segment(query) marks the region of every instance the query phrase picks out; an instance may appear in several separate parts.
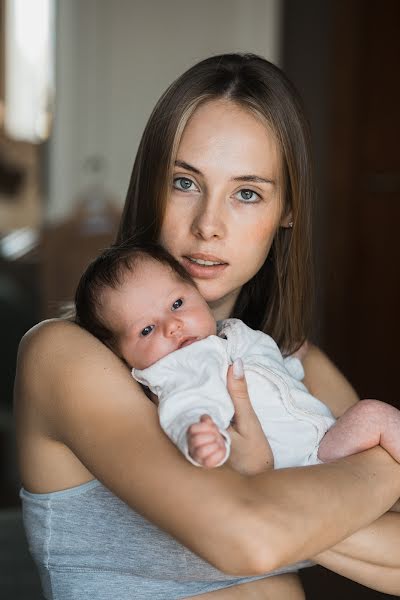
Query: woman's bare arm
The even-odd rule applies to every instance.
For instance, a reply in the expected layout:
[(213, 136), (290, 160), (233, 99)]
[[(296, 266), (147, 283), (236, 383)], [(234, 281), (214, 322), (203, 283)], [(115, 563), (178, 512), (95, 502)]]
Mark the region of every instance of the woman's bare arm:
[(359, 399), (355, 391), (347, 380), (327, 356), (317, 347), (308, 343), (306, 352), (302, 359), (305, 375), (304, 382), (310, 392), (329, 407), (335, 417), (339, 417), (351, 406), (356, 403)]
[[(328, 465), (266, 472), (252, 477), (243, 476), (226, 467), (210, 471), (194, 467), (185, 460), (160, 430), (156, 411), (122, 364), (104, 345), (72, 323), (52, 322), (41, 326), (24, 338), (19, 355), (16, 394), (17, 414), (30, 404), (39, 416), (48, 435), (70, 449), (87, 469), (126, 503), (175, 537), (192, 550), (222, 570), (234, 574), (258, 574), (317, 554), (373, 521), (393, 504), (400, 492), (400, 467), (380, 448)], [(348, 508), (343, 515), (343, 504)]]
[(388, 594), (400, 595), (400, 522), (399, 515), (395, 513), (387, 513), (370, 525), (360, 530), (348, 538), (339, 543), (332, 548), (316, 556), (314, 560), (320, 564), (342, 575), (369, 587)]

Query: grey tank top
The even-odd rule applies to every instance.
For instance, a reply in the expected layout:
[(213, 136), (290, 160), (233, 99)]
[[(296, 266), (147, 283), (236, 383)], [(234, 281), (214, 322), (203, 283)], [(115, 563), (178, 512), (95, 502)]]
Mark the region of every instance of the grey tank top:
[[(24, 523), (30, 550), (39, 571), (44, 595), (47, 600), (111, 600), (172, 600), (185, 598), (254, 580), (261, 577), (234, 577), (224, 574), (190, 551), (171, 537), (128, 507), (96, 479), (82, 485), (62, 491), (45, 494), (34, 494), (22, 489), (20, 495), (22, 499)], [(307, 562), (291, 566), (264, 576), (293, 571), (311, 564)]]

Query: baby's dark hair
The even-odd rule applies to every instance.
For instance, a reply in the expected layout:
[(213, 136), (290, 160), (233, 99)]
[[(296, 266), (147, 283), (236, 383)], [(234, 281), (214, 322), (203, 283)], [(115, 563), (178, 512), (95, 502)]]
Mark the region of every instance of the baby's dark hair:
[(93, 261), (89, 265), (80, 279), (75, 296), (75, 322), (88, 331), (113, 350), (115, 342), (114, 334), (103, 321), (101, 313), (101, 293), (105, 288), (117, 289), (121, 286), (127, 273), (132, 273), (137, 265), (145, 259), (152, 259), (171, 268), (174, 273), (182, 280), (196, 287), (195, 283), (187, 272), (175, 258), (160, 245), (152, 242), (127, 241), (122, 244), (113, 246), (105, 250)]

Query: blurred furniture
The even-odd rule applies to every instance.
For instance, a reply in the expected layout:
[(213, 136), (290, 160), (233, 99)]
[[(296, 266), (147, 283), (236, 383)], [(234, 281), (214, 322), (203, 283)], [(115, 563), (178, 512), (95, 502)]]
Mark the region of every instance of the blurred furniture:
[(6, 238), (2, 237), (0, 241), (0, 248), (2, 252), (0, 258), (0, 328), (1, 332), (0, 351), (0, 364), (1, 368), (0, 387), (0, 508), (14, 506), (18, 503), (18, 493), (19, 483), (16, 464), (14, 426), (12, 414), (12, 401), (17, 352), (20, 339), (39, 319), (38, 282), (38, 265), (35, 250), (23, 253), (17, 257), (2, 251), (6, 248), (11, 250), (11, 246), (2, 245)]
[(98, 207), (82, 202), (68, 221), (55, 225), (45, 227), (42, 231), (40, 245), (40, 277), (41, 299), (41, 313), (43, 318), (56, 317), (61, 315), (65, 306), (73, 300), (76, 287), (82, 273), (87, 266), (99, 253), (103, 249), (109, 246), (115, 238), (120, 218), (120, 211), (113, 203), (107, 202)]

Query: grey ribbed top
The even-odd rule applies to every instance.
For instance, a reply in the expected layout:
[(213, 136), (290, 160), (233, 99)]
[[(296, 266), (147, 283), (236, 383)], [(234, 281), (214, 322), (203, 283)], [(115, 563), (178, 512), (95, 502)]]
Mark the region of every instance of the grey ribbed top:
[[(24, 523), (31, 553), (39, 570), (44, 594), (46, 600), (110, 600), (169, 600), (180, 599), (246, 582), (260, 577), (232, 577), (222, 573), (184, 547), (173, 538), (132, 510), (98, 481), (94, 480), (67, 490), (45, 494), (32, 494), (23, 489), (20, 494), (22, 499)], [(270, 574), (294, 571), (312, 563), (300, 563)]]

